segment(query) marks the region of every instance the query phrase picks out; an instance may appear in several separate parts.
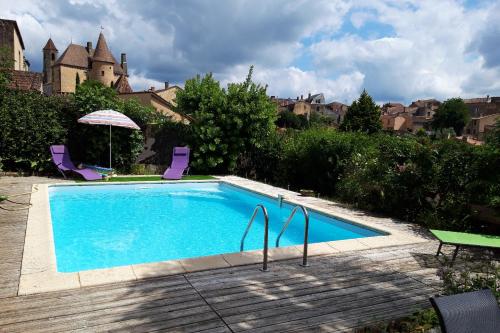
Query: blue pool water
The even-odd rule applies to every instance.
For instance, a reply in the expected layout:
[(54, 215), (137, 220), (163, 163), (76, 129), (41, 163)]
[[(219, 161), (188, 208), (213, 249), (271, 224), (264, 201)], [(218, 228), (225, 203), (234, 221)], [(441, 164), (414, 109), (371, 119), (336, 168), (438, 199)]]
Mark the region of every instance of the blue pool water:
[[(183, 183), (71, 186), (49, 186), (50, 205), (58, 272), (72, 272), (93, 269), (235, 252), (239, 252), (240, 240), (255, 206), (261, 202), (268, 210), (270, 222), (269, 229), (269, 246), (274, 247), (277, 236), (293, 207), (285, 203), (280, 209), (277, 200), (222, 183), (212, 182), (208, 183)], [(378, 232), (328, 217), (311, 211), (309, 243), (365, 237), (380, 235)], [(280, 246), (303, 244), (303, 216), (298, 213), (281, 239)], [(245, 242), (245, 250), (262, 249), (264, 225), (260, 212)]]

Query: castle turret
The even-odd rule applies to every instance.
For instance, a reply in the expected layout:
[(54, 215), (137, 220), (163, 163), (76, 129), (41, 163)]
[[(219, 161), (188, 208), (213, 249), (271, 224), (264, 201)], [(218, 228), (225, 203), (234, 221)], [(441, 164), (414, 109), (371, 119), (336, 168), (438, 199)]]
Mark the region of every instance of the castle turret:
[(115, 62), (113, 57), (108, 47), (102, 31), (99, 36), (95, 50), (92, 59), (91, 78), (100, 82), (109, 87), (114, 85), (115, 78), (113, 69)]
[(57, 59), (58, 51), (53, 42), (51, 38), (50, 37), (43, 49), (43, 83), (45, 84), (52, 83), (53, 81), (52, 71), (52, 67)]

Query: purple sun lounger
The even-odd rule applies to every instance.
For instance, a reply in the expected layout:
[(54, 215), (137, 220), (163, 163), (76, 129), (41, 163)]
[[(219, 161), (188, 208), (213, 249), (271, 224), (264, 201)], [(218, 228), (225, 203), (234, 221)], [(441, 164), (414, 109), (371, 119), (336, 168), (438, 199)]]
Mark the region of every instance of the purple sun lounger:
[(66, 177), (65, 172), (70, 171), (77, 173), (82, 176), (86, 180), (101, 180), (102, 176), (98, 173), (91, 169), (86, 168), (84, 169), (79, 169), (75, 166), (71, 160), (68, 149), (65, 145), (51, 145), (50, 148), (52, 159), (54, 163), (65, 179)]
[(172, 160), (171, 166), (166, 170), (162, 177), (164, 179), (177, 180), (181, 179), (184, 172), (189, 170), (189, 157), (190, 149), (187, 147), (174, 147), (173, 151)]

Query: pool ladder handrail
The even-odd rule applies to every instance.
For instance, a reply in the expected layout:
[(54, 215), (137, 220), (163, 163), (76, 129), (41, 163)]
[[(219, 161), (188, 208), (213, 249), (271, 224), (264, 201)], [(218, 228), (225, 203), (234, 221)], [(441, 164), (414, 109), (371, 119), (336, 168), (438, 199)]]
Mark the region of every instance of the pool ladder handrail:
[(263, 204), (258, 204), (255, 208), (253, 212), (252, 216), (248, 223), (245, 231), (242, 237), (240, 244), (240, 252), (242, 252), (244, 248), (244, 242), (247, 235), (260, 208), (264, 215), (265, 228), (264, 235), (264, 239), (263, 260), (263, 264), (262, 271), (267, 272), (268, 270), (268, 239), (269, 219), (268, 214), (266, 209)]
[(292, 211), (286, 222), (284, 224), (276, 240), (276, 246), (278, 249), (280, 239), (288, 227), (298, 209), (300, 208), (304, 216), (305, 225), (304, 236), (303, 259), (301, 266), (308, 267), (308, 244), (309, 222), (309, 214), (307, 210), (304, 206), (300, 205), (296, 205)]

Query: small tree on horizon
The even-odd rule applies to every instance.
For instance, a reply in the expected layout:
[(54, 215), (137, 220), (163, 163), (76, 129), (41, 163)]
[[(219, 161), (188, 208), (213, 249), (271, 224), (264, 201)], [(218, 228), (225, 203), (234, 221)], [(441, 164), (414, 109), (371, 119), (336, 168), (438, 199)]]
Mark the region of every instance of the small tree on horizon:
[(464, 101), (460, 98), (452, 98), (445, 101), (440, 105), (433, 118), (432, 125), (433, 130), (439, 130), (441, 131), (448, 128), (453, 128), (453, 129), (458, 137), (462, 134), (464, 128), (470, 120), (470, 114), (467, 106)]
[(380, 131), (382, 128), (380, 117), (380, 109), (378, 105), (376, 105), (372, 98), (364, 88), (358, 100), (354, 101), (348, 109), (343, 121), (340, 126), (340, 130), (346, 131), (363, 132), (371, 134)]

